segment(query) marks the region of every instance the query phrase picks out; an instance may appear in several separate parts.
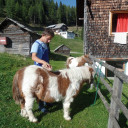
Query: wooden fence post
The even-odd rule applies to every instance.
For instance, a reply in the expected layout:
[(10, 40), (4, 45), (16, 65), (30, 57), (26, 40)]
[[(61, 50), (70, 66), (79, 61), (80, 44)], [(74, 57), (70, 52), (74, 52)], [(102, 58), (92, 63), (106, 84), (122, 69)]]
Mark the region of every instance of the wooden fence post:
[(87, 25), (88, 27), (87, 22), (87, 0), (84, 0), (84, 42), (83, 46), (84, 50), (83, 48), (84, 52), (84, 54), (88, 54), (87, 48), (88, 50), (87, 46), (88, 47), (87, 34)]
[(120, 110), (118, 106), (114, 100), (113, 97), (115, 97), (119, 99), (120, 100), (121, 100), (122, 92), (122, 87), (123, 81), (120, 79), (115, 75), (114, 77), (113, 90), (113, 91), (111, 99), (110, 110), (108, 124), (108, 128), (114, 128), (114, 119), (115, 117), (118, 121), (119, 119), (119, 112)]

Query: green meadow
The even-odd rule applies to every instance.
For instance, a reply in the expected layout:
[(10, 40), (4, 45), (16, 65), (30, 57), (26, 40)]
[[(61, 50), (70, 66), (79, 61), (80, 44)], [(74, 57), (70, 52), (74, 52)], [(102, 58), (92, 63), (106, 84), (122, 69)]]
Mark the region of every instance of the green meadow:
[[(38, 118), (39, 122), (37, 123), (32, 123), (28, 121), (29, 120), (20, 116), (20, 106), (16, 104), (15, 103), (12, 97), (12, 83), (13, 77), (16, 72), (16, 71), (25, 66), (33, 64), (31, 57), (27, 57), (19, 55), (13, 55), (5, 53), (0, 53), (0, 128), (107, 128), (108, 118), (108, 113), (102, 102), (98, 96), (95, 105), (94, 103), (93, 105), (95, 97), (97, 91), (93, 88), (92, 90), (89, 89), (89, 85), (85, 83), (82, 89), (79, 94), (74, 100), (74, 101), (71, 105), (70, 114), (73, 120), (69, 121), (64, 120), (63, 115), (63, 111), (62, 102), (55, 103), (55, 105), (51, 108), (50, 109), (50, 113), (46, 114), (41, 113), (43, 112), (38, 111), (38, 105), (36, 101), (35, 100), (33, 111), (35, 116)], [(70, 51), (77, 52), (79, 53), (75, 54), (70, 54), (73, 56), (79, 56), (82, 54), (83, 50), (83, 45), (82, 41), (78, 38), (77, 38), (73, 40), (67, 40), (62, 38), (58, 36), (55, 36), (50, 45), (51, 46), (51, 50), (53, 50), (61, 44), (65, 44), (69, 46), (72, 50)], [(53, 66), (53, 70), (56, 70), (66, 68), (65, 61), (66, 63), (67, 56), (64, 56), (51, 52), (50, 60), (50, 64)], [(122, 99), (123, 103), (128, 107), (128, 86), (126, 83), (123, 88), (123, 92)], [(126, 128), (128, 127), (128, 123), (125, 117), (124, 117), (121, 112), (120, 116), (121, 116), (120, 120), (120, 124), (121, 128)], [(110, 94), (106, 90), (102, 84), (100, 82), (100, 87), (107, 100), (110, 102)], [(57, 43), (60, 42), (62, 43)]]

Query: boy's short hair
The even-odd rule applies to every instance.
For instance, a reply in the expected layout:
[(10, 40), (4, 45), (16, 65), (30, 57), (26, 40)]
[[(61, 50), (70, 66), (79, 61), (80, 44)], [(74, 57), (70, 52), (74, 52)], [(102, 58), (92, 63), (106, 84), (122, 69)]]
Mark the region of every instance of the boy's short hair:
[(48, 29), (44, 29), (46, 30), (42, 33), (42, 36), (49, 35), (52, 37), (54, 37), (54, 33), (52, 29), (46, 28)]

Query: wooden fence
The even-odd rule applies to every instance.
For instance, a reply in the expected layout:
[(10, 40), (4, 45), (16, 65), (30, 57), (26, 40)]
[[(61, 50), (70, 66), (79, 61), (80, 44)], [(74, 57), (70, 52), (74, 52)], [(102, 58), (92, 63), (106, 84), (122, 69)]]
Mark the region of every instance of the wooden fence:
[[(113, 86), (111, 87), (106, 80), (102, 77), (100, 77), (101, 82), (102, 82), (111, 95), (111, 100), (110, 105), (107, 101), (101, 92), (99, 88), (97, 92), (102, 101), (106, 108), (109, 113), (108, 126), (108, 128), (120, 128), (119, 123), (118, 125), (119, 117), (119, 112), (122, 111), (122, 112), (127, 119), (128, 121), (128, 110), (125, 105), (121, 102), (122, 91), (123, 83), (128, 83), (128, 76), (126, 75), (122, 72), (118, 70), (114, 67), (110, 65), (109, 65), (106, 63), (102, 62), (102, 66), (103, 66), (109, 70), (114, 73), (114, 79)], [(101, 61), (92, 56), (89, 57), (95, 62), (98, 62), (100, 65)], [(98, 73), (97, 74), (98, 76)]]

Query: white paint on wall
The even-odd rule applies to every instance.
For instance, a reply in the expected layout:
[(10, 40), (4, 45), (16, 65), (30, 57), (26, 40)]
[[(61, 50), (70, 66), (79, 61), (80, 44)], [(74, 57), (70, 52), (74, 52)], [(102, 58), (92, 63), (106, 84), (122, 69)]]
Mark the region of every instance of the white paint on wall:
[(128, 62), (126, 62), (125, 65), (125, 74), (128, 75)]
[[(102, 62), (101, 64), (97, 62), (95, 62), (94, 64), (93, 62), (93, 67), (95, 71), (99, 74), (101, 69), (101, 73), (100, 76), (104, 77), (105, 75), (105, 68), (106, 67), (102, 66)], [(105, 61), (101, 61), (104, 62), (105, 64)]]
[(62, 31), (64, 32), (60, 32), (60, 35), (65, 38), (68, 39), (74, 39), (75, 38), (75, 34), (72, 32), (66, 31)]

